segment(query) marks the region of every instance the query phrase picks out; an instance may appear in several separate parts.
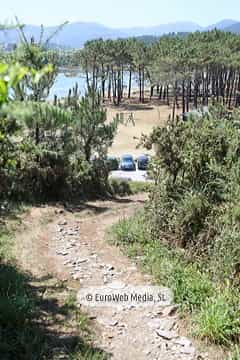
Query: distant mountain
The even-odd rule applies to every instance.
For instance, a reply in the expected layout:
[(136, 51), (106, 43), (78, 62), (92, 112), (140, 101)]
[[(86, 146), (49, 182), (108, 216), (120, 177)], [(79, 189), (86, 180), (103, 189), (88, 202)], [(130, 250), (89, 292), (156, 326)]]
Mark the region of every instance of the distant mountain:
[[(153, 27), (142, 27), (119, 29), (112, 29), (96, 23), (86, 23), (80, 22), (78, 23), (69, 23), (54, 39), (54, 43), (60, 46), (69, 46), (73, 48), (78, 48), (83, 46), (86, 41), (98, 38), (109, 39), (143, 36), (160, 36), (164, 34), (182, 32), (190, 32), (203, 29), (199, 25), (189, 22), (172, 23)], [(0, 32), (0, 42), (4, 41), (10, 43), (19, 41), (19, 35), (17, 30), (9, 30), (3, 33)], [(27, 25), (24, 30), (24, 31), (28, 39), (32, 36), (36, 39), (39, 39), (41, 30), (38, 26)], [(47, 27), (45, 30), (45, 39), (58, 28), (54, 27)]]
[(187, 32), (193, 32), (199, 30), (203, 30), (203, 28), (199, 25), (195, 23), (191, 22), (175, 22), (177, 23), (172, 23), (160, 25), (159, 26), (147, 27), (140, 27), (132, 28), (120, 29), (121, 32), (125, 34), (125, 36), (141, 36), (145, 35), (160, 36), (164, 34), (172, 33)]
[[(56, 45), (61, 46), (65, 46), (73, 48), (78, 48), (83, 46), (85, 42), (92, 39), (101, 38), (106, 39), (108, 38), (113, 39), (126, 36), (119, 30), (111, 29), (99, 24), (93, 23), (70, 23), (63, 28), (63, 30), (56, 35), (53, 40)], [(0, 42), (15, 43), (19, 42), (19, 34), (17, 30), (7, 30), (9, 31), (0, 32)], [(24, 29), (24, 33), (29, 40), (32, 37), (37, 40), (40, 38), (41, 28), (38, 26), (27, 25)], [(57, 27), (45, 27), (44, 37), (45, 39), (51, 34), (57, 30)]]
[(234, 25), (238, 23), (239, 22), (231, 19), (225, 19), (215, 24), (211, 25), (206, 28), (206, 30), (211, 30), (215, 29), (215, 28), (219, 30), (224, 30), (225, 32), (225, 29)]
[[(87, 23), (81, 22), (75, 23), (71, 23), (64, 27), (62, 31), (54, 37), (53, 41), (54, 43), (54, 47), (65, 48), (79, 48), (83, 46), (86, 41), (99, 38), (110, 39), (147, 36), (158, 37), (164, 34), (179, 33), (185, 33), (197, 31), (207, 31), (216, 28), (222, 30), (226, 30), (235, 32), (239, 32), (240, 22), (232, 20), (224, 20), (204, 28), (194, 22), (180, 22), (158, 25), (160, 26), (112, 29), (97, 23)], [(0, 43), (17, 43), (19, 40), (19, 34), (17, 30), (9, 30), (4, 32), (0, 31)], [(40, 38), (41, 29), (39, 26), (27, 25), (24, 31), (28, 39), (32, 37), (37, 40)], [(46, 27), (44, 37), (46, 38), (55, 31), (56, 31), (57, 27)]]
[[(54, 39), (54, 42), (58, 44), (65, 45), (69, 44), (73, 48), (78, 48), (83, 46), (86, 41), (98, 38), (109, 39), (116, 39), (125, 35), (119, 30), (112, 29), (96, 23), (71, 23), (64, 28)], [(51, 31), (55, 29), (50, 29)]]
[(240, 34), (240, 22), (236, 23), (230, 26), (225, 28), (224, 30), (226, 31), (233, 32), (233, 33)]

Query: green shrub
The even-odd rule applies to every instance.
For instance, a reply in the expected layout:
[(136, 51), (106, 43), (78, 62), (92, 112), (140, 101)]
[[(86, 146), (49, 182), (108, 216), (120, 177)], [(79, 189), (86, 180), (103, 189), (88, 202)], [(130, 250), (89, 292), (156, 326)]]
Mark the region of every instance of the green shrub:
[(31, 202), (38, 201), (38, 202), (70, 200), (82, 197), (87, 198), (94, 196), (103, 195), (107, 194), (108, 188), (108, 172), (103, 161), (99, 160), (89, 163), (82, 157), (73, 156), (68, 158), (62, 152), (57, 153), (45, 151), (38, 153), (35, 147), (31, 147), (33, 153), (26, 153), (21, 155), (21, 160), (16, 168), (10, 172), (0, 173), (0, 178), (1, 182), (0, 189), (0, 200), (9, 200)]
[(193, 245), (194, 242), (196, 246), (197, 238), (200, 233), (205, 227), (205, 221), (209, 213), (211, 206), (207, 198), (204, 194), (200, 193), (189, 192), (189, 193), (184, 194), (182, 200), (180, 200), (176, 207), (174, 216), (173, 220), (175, 224), (175, 230), (177, 238), (181, 241), (181, 245), (185, 248)]
[(223, 224), (223, 228), (220, 234), (216, 238), (212, 249), (211, 256), (211, 267), (213, 272), (215, 276), (224, 281), (224, 279), (228, 279), (238, 287), (240, 283), (240, 228), (238, 224), (232, 224), (232, 226), (227, 225), (227, 226)]
[(200, 120), (191, 119), (186, 122), (177, 121), (168, 123), (167, 127), (155, 129), (149, 140), (157, 145), (158, 151), (153, 166), (154, 170), (153, 175), (156, 185), (150, 194), (150, 200), (147, 206), (147, 213), (151, 226), (152, 238), (167, 239), (172, 247), (177, 244), (191, 252), (192, 258), (203, 257), (212, 272), (215, 279), (221, 280), (230, 278), (234, 283), (239, 283), (240, 272), (239, 251), (240, 212), (238, 206), (240, 198), (239, 177), (240, 131), (233, 125), (235, 121), (215, 118), (219, 112), (213, 111), (213, 115), (208, 116)]

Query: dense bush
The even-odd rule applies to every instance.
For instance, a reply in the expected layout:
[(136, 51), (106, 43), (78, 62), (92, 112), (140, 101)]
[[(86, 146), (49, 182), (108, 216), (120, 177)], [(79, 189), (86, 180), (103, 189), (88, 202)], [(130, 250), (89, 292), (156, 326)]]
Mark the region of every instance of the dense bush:
[(240, 132), (236, 124), (240, 117), (233, 115), (233, 119), (217, 118), (209, 114), (197, 120), (193, 118), (186, 122), (180, 121), (170, 122), (167, 127), (156, 129), (149, 140), (156, 144), (158, 150), (155, 162), (153, 166), (156, 185), (148, 204), (148, 217), (151, 224), (151, 231), (155, 237), (168, 240), (172, 244), (179, 245), (188, 250), (193, 256), (204, 256), (210, 259), (215, 276), (236, 278), (239, 274), (239, 257), (240, 245), (238, 233), (240, 229), (239, 224), (239, 175), (240, 163), (239, 159), (240, 143)]
[[(44, 103), (30, 101), (22, 102), (12, 102), (8, 97), (8, 91), (7, 87), (4, 100), (0, 109), (0, 200), (42, 201), (71, 199), (80, 196), (86, 197), (106, 193), (108, 189), (108, 170), (104, 161), (108, 148), (112, 143), (120, 120), (114, 118), (112, 122), (107, 122), (106, 113), (102, 106), (100, 97), (92, 92), (81, 98), (76, 94), (68, 99), (65, 104), (52, 105)], [(3, 77), (9, 68), (3, 67)]]
[(123, 120), (117, 117), (108, 122), (106, 111), (103, 106), (101, 97), (97, 90), (89, 88), (87, 94), (80, 96), (77, 87), (69, 91), (69, 96), (64, 100), (58, 102), (56, 98), (53, 105), (46, 101), (51, 87), (57, 74), (56, 58), (50, 52), (46, 52), (45, 44), (41, 40), (38, 44), (32, 38), (29, 42), (22, 29), (19, 25), (19, 30), (21, 34), (21, 43), (8, 59), (16, 65), (0, 64), (0, 201), (4, 199), (9, 200), (59, 200), (79, 196), (103, 193), (108, 187), (108, 171), (104, 161), (106, 157), (108, 149), (112, 144), (119, 124)]

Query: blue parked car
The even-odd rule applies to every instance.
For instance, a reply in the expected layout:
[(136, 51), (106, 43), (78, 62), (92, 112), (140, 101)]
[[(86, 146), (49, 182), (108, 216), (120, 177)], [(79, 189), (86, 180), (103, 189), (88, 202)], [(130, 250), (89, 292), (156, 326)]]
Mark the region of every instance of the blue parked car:
[(140, 170), (146, 170), (148, 166), (149, 162), (149, 156), (144, 154), (142, 155), (140, 155), (137, 159), (137, 163), (139, 171)]
[(124, 171), (135, 171), (136, 169), (136, 167), (134, 159), (132, 155), (123, 155), (121, 159), (120, 165), (120, 169)]

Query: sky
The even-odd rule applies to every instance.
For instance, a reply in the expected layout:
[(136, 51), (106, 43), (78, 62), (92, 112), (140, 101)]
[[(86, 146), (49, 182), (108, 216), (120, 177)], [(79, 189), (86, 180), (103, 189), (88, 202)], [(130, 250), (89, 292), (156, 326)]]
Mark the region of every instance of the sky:
[(27, 24), (33, 24), (56, 25), (67, 20), (71, 22), (96, 22), (107, 26), (116, 28), (120, 27), (151, 26), (179, 21), (192, 21), (204, 26), (218, 22), (219, 20), (226, 19), (240, 20), (240, 0), (144, 0), (44, 0), (1, 0), (0, 23), (10, 22), (17, 15), (21, 22)]

